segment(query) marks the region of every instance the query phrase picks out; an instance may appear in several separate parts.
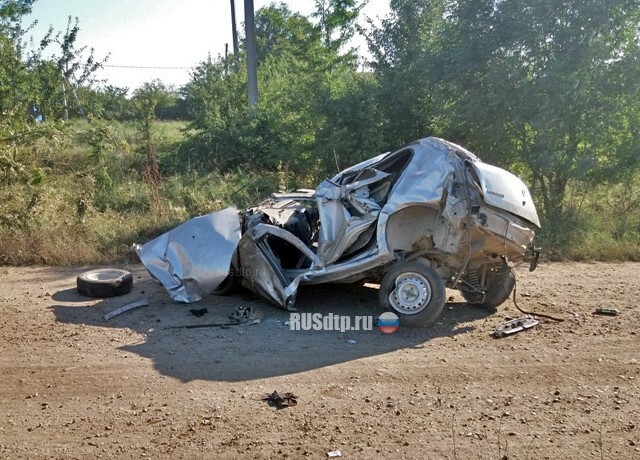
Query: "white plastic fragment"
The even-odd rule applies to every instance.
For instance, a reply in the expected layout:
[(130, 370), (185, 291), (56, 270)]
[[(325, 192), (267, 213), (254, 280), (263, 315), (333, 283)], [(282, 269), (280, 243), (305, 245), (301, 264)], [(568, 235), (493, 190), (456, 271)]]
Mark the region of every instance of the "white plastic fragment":
[(143, 299), (138, 301), (130, 303), (108, 313), (104, 315), (104, 320), (108, 320), (127, 311), (140, 307), (150, 305), (148, 299)]
[(342, 454), (340, 450), (337, 449), (332, 451), (327, 452), (327, 456), (330, 458), (337, 458), (342, 456)]

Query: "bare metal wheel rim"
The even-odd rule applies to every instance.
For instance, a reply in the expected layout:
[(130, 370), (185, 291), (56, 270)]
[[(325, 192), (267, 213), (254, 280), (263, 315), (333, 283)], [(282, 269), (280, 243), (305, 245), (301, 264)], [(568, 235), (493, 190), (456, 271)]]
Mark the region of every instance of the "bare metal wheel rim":
[(407, 272), (397, 277), (395, 281), (395, 289), (390, 293), (389, 298), (390, 303), (393, 308), (400, 313), (407, 315), (417, 314), (424, 310), (432, 299), (432, 291), (431, 286), (427, 279), (421, 274), (414, 272)]
[(86, 278), (92, 281), (105, 281), (116, 280), (123, 276), (126, 272), (119, 270), (110, 270), (107, 269), (103, 270), (98, 270), (91, 272), (86, 273)]

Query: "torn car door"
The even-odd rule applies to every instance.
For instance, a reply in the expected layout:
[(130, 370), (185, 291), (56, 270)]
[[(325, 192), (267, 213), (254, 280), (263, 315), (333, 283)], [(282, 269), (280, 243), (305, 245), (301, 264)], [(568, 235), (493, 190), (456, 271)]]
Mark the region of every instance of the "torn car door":
[(312, 250), (293, 234), (279, 227), (263, 223), (258, 223), (248, 229), (243, 235), (239, 244), (239, 265), (243, 275), (242, 282), (245, 287), (278, 306), (290, 310), (294, 308), (297, 290), (302, 275), (293, 276), (282, 266), (280, 257), (274, 251), (272, 245), (277, 241), (278, 243), (288, 245), (287, 251), (298, 255), (299, 261), (297, 265), (308, 264), (308, 271), (322, 270), (325, 266)]

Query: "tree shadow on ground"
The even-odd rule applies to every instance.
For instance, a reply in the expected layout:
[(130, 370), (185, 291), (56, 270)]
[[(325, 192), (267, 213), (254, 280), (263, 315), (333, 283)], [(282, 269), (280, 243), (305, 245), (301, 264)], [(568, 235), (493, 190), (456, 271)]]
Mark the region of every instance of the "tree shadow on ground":
[[(374, 324), (372, 330), (345, 331), (333, 330), (291, 330), (285, 323), (290, 319), (289, 312), (271, 306), (244, 291), (228, 297), (210, 296), (195, 304), (179, 304), (172, 301), (160, 286), (140, 269), (133, 275), (136, 280), (133, 291), (126, 296), (101, 300), (89, 306), (80, 304), (72, 289), (60, 291), (53, 298), (60, 303), (51, 307), (58, 322), (112, 328), (129, 328), (145, 335), (147, 339), (142, 343), (126, 345), (119, 349), (150, 359), (159, 372), (185, 382), (198, 379), (221, 381), (244, 381), (293, 374), (408, 348), (427, 347), (430, 340), (465, 333), (476, 328), (471, 323), (488, 315), (486, 311), (460, 303), (447, 303), (441, 316), (435, 324), (425, 328), (401, 328), (393, 334), (383, 334)], [(349, 316), (354, 325), (356, 316), (377, 316), (383, 312), (378, 305), (377, 287), (332, 284), (300, 288), (298, 305), (299, 313), (316, 313)], [(259, 318), (262, 322), (253, 325), (222, 327), (206, 327), (213, 323), (224, 323), (238, 306), (253, 308), (252, 318)], [(129, 311), (109, 320), (103, 319), (106, 313), (142, 298), (148, 298), (150, 305)], [(207, 309), (207, 313), (199, 317), (192, 315), (190, 309)]]

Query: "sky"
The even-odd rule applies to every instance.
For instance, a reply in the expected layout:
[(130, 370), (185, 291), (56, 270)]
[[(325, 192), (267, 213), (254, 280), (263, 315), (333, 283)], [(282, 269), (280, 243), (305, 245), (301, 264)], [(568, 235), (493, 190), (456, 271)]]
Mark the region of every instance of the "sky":
[[(135, 89), (143, 83), (157, 78), (168, 84), (179, 86), (189, 81), (189, 70), (209, 56), (224, 55), (226, 42), (232, 51), (230, 0), (38, 0), (33, 4), (32, 13), (22, 22), (26, 25), (38, 21), (30, 33), (37, 42), (44, 35), (51, 24), (56, 31), (65, 31), (69, 16), (78, 17), (80, 30), (77, 45), (95, 49), (94, 55), (99, 59), (111, 54), (103, 69), (99, 70), (98, 77), (107, 80), (106, 84)], [(374, 19), (388, 14), (389, 0), (370, 0), (361, 14)], [(308, 15), (314, 10), (314, 0), (283, 0), (292, 11)], [(235, 0), (238, 31), (243, 31), (244, 11), (244, 0)], [(255, 11), (270, 4), (271, 0), (254, 0)], [(353, 44), (366, 54), (366, 47), (362, 38), (356, 38)], [(165, 69), (139, 68), (133, 67), (165, 67)]]

